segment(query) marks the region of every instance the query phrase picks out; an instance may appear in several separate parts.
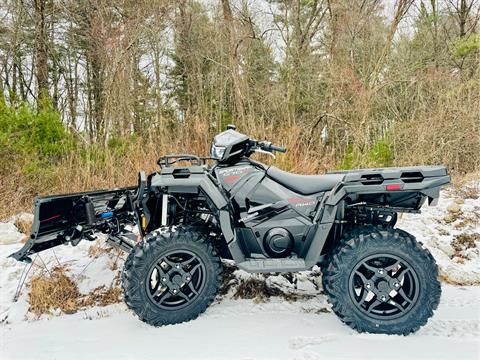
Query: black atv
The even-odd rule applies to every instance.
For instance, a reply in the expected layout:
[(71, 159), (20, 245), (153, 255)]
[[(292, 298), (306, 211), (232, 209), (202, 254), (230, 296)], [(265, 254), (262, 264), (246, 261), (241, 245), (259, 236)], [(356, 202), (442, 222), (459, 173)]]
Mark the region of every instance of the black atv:
[[(318, 176), (296, 175), (249, 159), (254, 152), (286, 152), (285, 148), (273, 145), (269, 142), (253, 140), (229, 126), (228, 130), (216, 136), (211, 147), (211, 158), (191, 155), (168, 155), (159, 159), (160, 171), (147, 176), (141, 171), (137, 187), (36, 198), (35, 203), (35, 218), (30, 238), (23, 248), (10, 256), (21, 261), (30, 261), (30, 255), (61, 244), (77, 244), (83, 239), (94, 240), (98, 231), (108, 235), (108, 241), (129, 254), (124, 266), (123, 285), (126, 303), (143, 321), (156, 326), (179, 323), (194, 319), (208, 307), (216, 296), (222, 277), (221, 257), (233, 259), (239, 268), (249, 272), (287, 272), (307, 270), (318, 264), (323, 272), (323, 286), (334, 311), (342, 321), (358, 331), (393, 334), (409, 334), (425, 324), (438, 306), (441, 292), (436, 263), (429, 252), (410, 234), (395, 227), (398, 213), (417, 213), (426, 200), (433, 206), (438, 201), (440, 188), (451, 180), (443, 166), (368, 169), (334, 172)], [(186, 161), (188, 166), (178, 166)]]

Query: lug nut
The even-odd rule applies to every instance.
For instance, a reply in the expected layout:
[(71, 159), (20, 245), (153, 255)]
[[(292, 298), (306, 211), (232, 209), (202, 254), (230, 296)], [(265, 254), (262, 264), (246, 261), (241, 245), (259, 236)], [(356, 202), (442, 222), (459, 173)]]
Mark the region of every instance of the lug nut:
[(399, 287), (401, 285), (397, 282), (395, 282), (394, 285), (395, 287)]
[(175, 289), (174, 288), (173, 293), (176, 293), (178, 291)]
[(382, 269), (380, 269), (379, 272), (380, 274), (384, 274), (384, 270)]
[(368, 289), (372, 287), (371, 286), (368, 282), (366, 285), (366, 286)]
[(382, 295), (381, 297), (381, 301), (384, 301), (382, 302), (386, 301), (386, 296)]
[(188, 281), (190, 281), (191, 277), (190, 279), (190, 276), (187, 276), (186, 279)]
[(178, 269), (181, 267), (179, 266), (181, 265), (177, 264), (174, 266)]
[(162, 282), (166, 282), (167, 279), (164, 277), (162, 278)]

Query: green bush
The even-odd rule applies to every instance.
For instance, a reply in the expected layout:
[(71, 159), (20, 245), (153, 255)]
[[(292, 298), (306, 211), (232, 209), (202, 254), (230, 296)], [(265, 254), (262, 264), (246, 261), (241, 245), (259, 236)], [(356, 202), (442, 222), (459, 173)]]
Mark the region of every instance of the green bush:
[(394, 148), (388, 136), (386, 136), (376, 141), (366, 152), (360, 152), (354, 149), (352, 145), (348, 145), (340, 165), (340, 169), (349, 169), (365, 167), (385, 167), (392, 166), (394, 161)]
[(355, 167), (357, 162), (356, 157), (357, 157), (352, 145), (350, 143), (347, 147), (345, 154), (342, 160), (340, 165), (340, 169), (342, 169), (346, 170), (351, 169)]
[(34, 158), (38, 160), (51, 160), (54, 158), (58, 158), (67, 151), (72, 149), (74, 144), (72, 136), (66, 130), (58, 113), (49, 105), (42, 107), (38, 110), (33, 109), (29, 105), (23, 104), (16, 108), (0, 102), (0, 145), (9, 151), (30, 158)]
[(134, 135), (129, 135), (131, 136), (123, 137), (124, 138), (118, 137), (112, 137), (108, 140), (107, 145), (108, 149), (114, 154), (120, 156), (124, 156), (128, 154), (131, 148), (138, 139), (138, 136)]
[(58, 113), (50, 106), (46, 105), (37, 110), (26, 104), (21, 105), (17, 107), (9, 106), (4, 102), (0, 102), (0, 147), (1, 151), (0, 173), (11, 167), (13, 160), (27, 176), (45, 176), (52, 170), (52, 166), (64, 155), (73, 150), (75, 145), (73, 137), (66, 130)]
[(392, 166), (394, 158), (393, 147), (388, 137), (384, 137), (376, 142), (369, 150), (367, 153), (367, 160), (369, 166), (374, 166), (385, 167)]
[(476, 34), (468, 38), (459, 38), (454, 40), (450, 45), (453, 54), (456, 58), (460, 58), (480, 51), (480, 35)]

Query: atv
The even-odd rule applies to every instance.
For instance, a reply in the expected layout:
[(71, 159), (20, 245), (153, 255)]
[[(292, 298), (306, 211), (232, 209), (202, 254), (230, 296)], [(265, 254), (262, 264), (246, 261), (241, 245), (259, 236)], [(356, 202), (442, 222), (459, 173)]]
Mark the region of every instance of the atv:
[(418, 213), (426, 200), (431, 205), (438, 203), (440, 187), (451, 182), (444, 166), (431, 166), (367, 169), (333, 172), (322, 175), (298, 175), (249, 159), (256, 152), (271, 154), (287, 150), (269, 142), (253, 140), (230, 125), (227, 130), (214, 137), (210, 158), (191, 155), (166, 155), (157, 160), (161, 170), (148, 176), (140, 171), (138, 186), (108, 190), (36, 198), (32, 232), (25, 246), (10, 256), (20, 261), (31, 261), (30, 255), (63, 244), (77, 245), (82, 239), (95, 240), (98, 233), (107, 234), (107, 241), (128, 253), (124, 266), (122, 280), (125, 302), (144, 322), (156, 326), (179, 323), (195, 319), (213, 302), (222, 280), (222, 258), (234, 260), (239, 269), (253, 273), (306, 271), (317, 265), (321, 267), (323, 287), (333, 310), (344, 323), (361, 332), (408, 335), (425, 324), (439, 304), (441, 292), (436, 263), (431, 254), (410, 234), (395, 227), (398, 213)]

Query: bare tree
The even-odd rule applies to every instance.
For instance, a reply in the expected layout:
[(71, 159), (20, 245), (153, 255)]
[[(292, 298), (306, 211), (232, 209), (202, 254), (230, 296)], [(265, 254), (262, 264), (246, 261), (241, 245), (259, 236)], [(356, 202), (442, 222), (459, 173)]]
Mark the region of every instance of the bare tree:
[(46, 17), (47, 7), (47, 0), (34, 0), (35, 16), (35, 54), (36, 74), (38, 91), (37, 92), (37, 98), (40, 105), (48, 97), (49, 89), (48, 53), (48, 26)]

